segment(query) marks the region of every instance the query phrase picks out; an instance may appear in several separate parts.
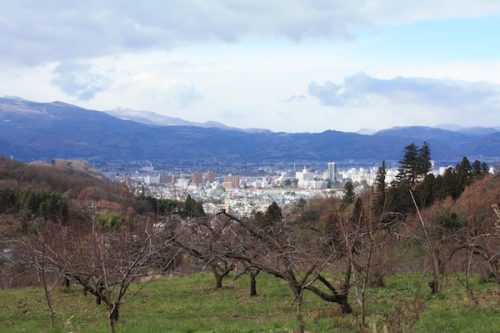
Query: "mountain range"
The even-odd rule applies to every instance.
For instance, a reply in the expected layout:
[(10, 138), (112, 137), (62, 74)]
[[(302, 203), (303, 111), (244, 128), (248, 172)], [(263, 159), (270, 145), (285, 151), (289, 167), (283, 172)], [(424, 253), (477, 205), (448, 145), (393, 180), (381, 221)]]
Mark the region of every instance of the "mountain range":
[(194, 123), (177, 118), (125, 109), (117, 109), (105, 112), (86, 109), (62, 102), (40, 103), (13, 97), (0, 97), (0, 155), (11, 155), (20, 160), (48, 160), (56, 158), (73, 159), (85, 159), (91, 161), (131, 160), (178, 161), (250, 161), (254, 162), (275, 161), (301, 161), (396, 160), (401, 158), (404, 146), (412, 142), (419, 144), (423, 141), (429, 141), (433, 158), (437, 160), (456, 160), (467, 154), (470, 158), (493, 159), (500, 157), (500, 128), (466, 128), (456, 127), (440, 128), (417, 126), (392, 128), (376, 132), (371, 135), (330, 130), (319, 133), (295, 133), (273, 132), (268, 130), (232, 128), (216, 122)]

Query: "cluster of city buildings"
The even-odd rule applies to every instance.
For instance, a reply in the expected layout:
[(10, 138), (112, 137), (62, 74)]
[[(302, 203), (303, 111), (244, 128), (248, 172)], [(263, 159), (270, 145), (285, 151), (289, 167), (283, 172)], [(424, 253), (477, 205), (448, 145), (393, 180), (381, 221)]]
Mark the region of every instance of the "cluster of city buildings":
[[(250, 216), (259, 211), (264, 211), (273, 201), (282, 206), (295, 202), (301, 198), (308, 199), (313, 197), (342, 196), (345, 181), (350, 180), (360, 189), (373, 184), (376, 176), (377, 168), (361, 168), (339, 169), (335, 162), (327, 163), (327, 170), (311, 170), (305, 167), (301, 171), (272, 169), (267, 170), (268, 175), (260, 176), (248, 176), (231, 174), (221, 175), (216, 175), (213, 171), (195, 172), (188, 174), (173, 174), (157, 172), (150, 168), (126, 175), (123, 181), (138, 195), (147, 195), (164, 199), (184, 200), (188, 194), (195, 199), (203, 202), (204, 208), (207, 213), (215, 213), (223, 209), (238, 216)], [(391, 180), (396, 171), (389, 170), (387, 181)]]
[[(326, 169), (313, 170), (305, 167), (301, 170), (266, 169), (267, 175), (250, 176), (230, 174), (218, 175), (211, 171), (173, 174), (157, 172), (150, 168), (124, 177), (124, 182), (139, 195), (147, 195), (164, 199), (184, 200), (188, 194), (196, 200), (202, 201), (206, 213), (214, 213), (225, 210), (239, 216), (250, 216), (259, 211), (264, 211), (273, 201), (282, 206), (292, 203), (302, 198), (306, 200), (315, 197), (326, 197), (331, 196), (342, 197), (345, 182), (350, 181), (354, 184), (355, 190), (359, 191), (375, 183), (378, 171), (378, 167), (339, 168), (335, 162), (331, 162), (326, 165)], [(397, 168), (387, 168), (385, 180), (388, 184), (395, 180), (398, 173)], [(434, 175), (444, 174), (447, 167), (433, 168)]]

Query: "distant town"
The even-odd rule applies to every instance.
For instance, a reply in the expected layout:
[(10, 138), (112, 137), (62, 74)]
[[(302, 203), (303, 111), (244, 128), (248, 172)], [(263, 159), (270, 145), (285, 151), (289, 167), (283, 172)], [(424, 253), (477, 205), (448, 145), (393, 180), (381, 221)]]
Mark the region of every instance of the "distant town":
[[(119, 169), (111, 167), (101, 171), (109, 178), (123, 182), (133, 191), (136, 196), (150, 196), (159, 199), (167, 199), (183, 201), (189, 195), (195, 200), (203, 202), (203, 208), (206, 213), (215, 213), (223, 210), (240, 217), (248, 217), (253, 215), (257, 212), (263, 212), (273, 201), (282, 206), (294, 203), (301, 199), (307, 200), (314, 197), (342, 197), (344, 193), (344, 184), (349, 181), (353, 183), (355, 191), (358, 193), (374, 184), (378, 167), (374, 162), (360, 166), (353, 163), (342, 163), (341, 167), (337, 162), (321, 163), (316, 162), (309, 165), (294, 166), (278, 163), (264, 166), (252, 165), (243, 167), (240, 165), (218, 170), (216, 166), (206, 166), (205, 171), (193, 171), (193, 169), (203, 170), (203, 167), (186, 165), (186, 172), (179, 167), (164, 169), (156, 169), (151, 162), (136, 166), (136, 169), (120, 167)], [(395, 180), (398, 173), (397, 162), (389, 163), (385, 180), (388, 184)], [(443, 175), (447, 168), (455, 165), (432, 161), (432, 171), (433, 175)], [(490, 166), (490, 173), (494, 173), (496, 167)]]

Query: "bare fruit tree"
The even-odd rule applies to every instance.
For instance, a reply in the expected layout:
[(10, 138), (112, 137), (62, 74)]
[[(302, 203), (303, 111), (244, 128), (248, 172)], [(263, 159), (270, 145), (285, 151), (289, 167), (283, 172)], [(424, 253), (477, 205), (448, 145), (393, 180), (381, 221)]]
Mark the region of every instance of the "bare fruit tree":
[(227, 250), (229, 245), (234, 237), (230, 228), (231, 222), (222, 219), (218, 216), (202, 216), (204, 217), (181, 219), (173, 219), (177, 221), (177, 227), (175, 231), (175, 236), (172, 235), (173, 244), (194, 258), (202, 268), (208, 267), (213, 274), (215, 279), (215, 288), (219, 289), (223, 287), (223, 281), (235, 267), (235, 261), (224, 255)]
[(343, 313), (348, 313), (352, 311), (347, 299), (350, 286), (351, 270), (351, 262), (344, 261), (347, 265), (342, 286), (338, 289), (324, 274), (338, 258), (340, 254), (338, 245), (329, 241), (330, 237), (313, 230), (304, 231), (290, 220), (283, 218), (272, 223), (264, 226), (247, 219), (240, 219), (225, 212), (218, 214), (235, 223), (233, 227), (235, 238), (232, 244), (223, 255), (228, 257), (245, 262), (247, 266), (263, 271), (287, 282), (288, 286), (293, 293), (300, 333), (305, 331), (305, 325), (301, 310), (304, 292), (309, 290), (325, 301), (340, 304)]
[(119, 320), (121, 307), (134, 297), (146, 284), (139, 285), (131, 294), (129, 290), (130, 285), (151, 274), (164, 271), (165, 265), (169, 265), (178, 254), (171, 251), (166, 251), (170, 246), (171, 241), (164, 230), (154, 229), (148, 221), (139, 224), (132, 230), (125, 228), (109, 230), (99, 228), (95, 223), (95, 218), (88, 230), (74, 230), (68, 229), (63, 233), (50, 235), (58, 242), (51, 242), (43, 241), (41, 245), (42, 256), (46, 267), (50, 267), (50, 271), (56, 271), (65, 278), (79, 284), (83, 289), (84, 296), (90, 294), (94, 296), (97, 305), (102, 305), (108, 312), (110, 331), (114, 333), (116, 324)]

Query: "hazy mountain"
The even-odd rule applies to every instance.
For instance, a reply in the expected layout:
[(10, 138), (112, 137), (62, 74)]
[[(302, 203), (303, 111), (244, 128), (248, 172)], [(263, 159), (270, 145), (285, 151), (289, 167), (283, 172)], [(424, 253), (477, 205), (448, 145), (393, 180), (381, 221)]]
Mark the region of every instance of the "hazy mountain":
[(334, 131), (327, 131), (320, 133), (304, 133), (246, 132), (238, 129), (188, 126), (158, 126), (120, 119), (103, 112), (89, 110), (61, 102), (41, 103), (9, 98), (0, 98), (0, 154), (13, 156), (23, 160), (47, 160), (56, 158), (98, 160), (102, 161), (119, 160), (196, 161), (299, 161), (314, 160), (321, 161), (354, 159), (395, 160), (401, 157), (404, 146), (413, 141), (419, 143), (425, 140), (430, 141), (434, 159), (457, 159), (464, 155), (500, 156), (498, 133), (480, 137), (442, 130), (418, 127), (393, 129), (379, 132), (373, 136)]
[(144, 124), (156, 126), (190, 126), (208, 128), (216, 128), (236, 130), (251, 132), (265, 132), (269, 130), (261, 129), (242, 129), (228, 126), (222, 123), (214, 121), (201, 122), (191, 122), (180, 118), (167, 116), (152, 112), (123, 108), (116, 108), (116, 109), (105, 111), (104, 112), (114, 117), (124, 120), (129, 120)]
[(377, 130), (376, 129), (368, 128), (362, 128), (360, 129), (355, 133), (360, 134), (367, 135), (371, 135), (377, 132)]
[(473, 152), (478, 155), (487, 156), (491, 156), (500, 157), (500, 131), (492, 134), (482, 136), (478, 136), (464, 147), (464, 151), (469, 152)]
[(190, 126), (214, 128), (230, 128), (222, 123), (212, 121), (204, 123), (191, 122), (180, 118), (172, 117), (158, 114), (153, 112), (145, 111), (141, 111), (132, 109), (122, 108), (117, 108), (104, 112), (106, 113), (120, 119), (125, 120), (130, 120), (141, 123), (150, 125), (161, 126)]
[(458, 132), (423, 126), (410, 126), (406, 127), (396, 127), (379, 131), (373, 134), (379, 136), (392, 136), (431, 141), (436, 140), (445, 142), (450, 143), (455, 143), (460, 144), (470, 142), (472, 136)]
[(500, 132), (498, 128), (478, 127), (471, 127), (469, 128), (464, 128), (459, 131), (461, 133), (471, 135), (480, 136), (493, 134), (499, 132)]
[(437, 125), (436, 128), (453, 131), (465, 134), (472, 135), (486, 135), (493, 134), (500, 131), (500, 127), (464, 127), (456, 125), (450, 124), (444, 124), (442, 125)]
[(438, 128), (451, 131), (459, 131), (463, 129), (464, 129), (464, 127), (454, 124), (440, 124), (433, 127)]
[(197, 124), (178, 118), (161, 115), (152, 112), (123, 108), (118, 108), (104, 112), (114, 117), (124, 120), (130, 120), (141, 123), (150, 125), (161, 126), (196, 126)]

